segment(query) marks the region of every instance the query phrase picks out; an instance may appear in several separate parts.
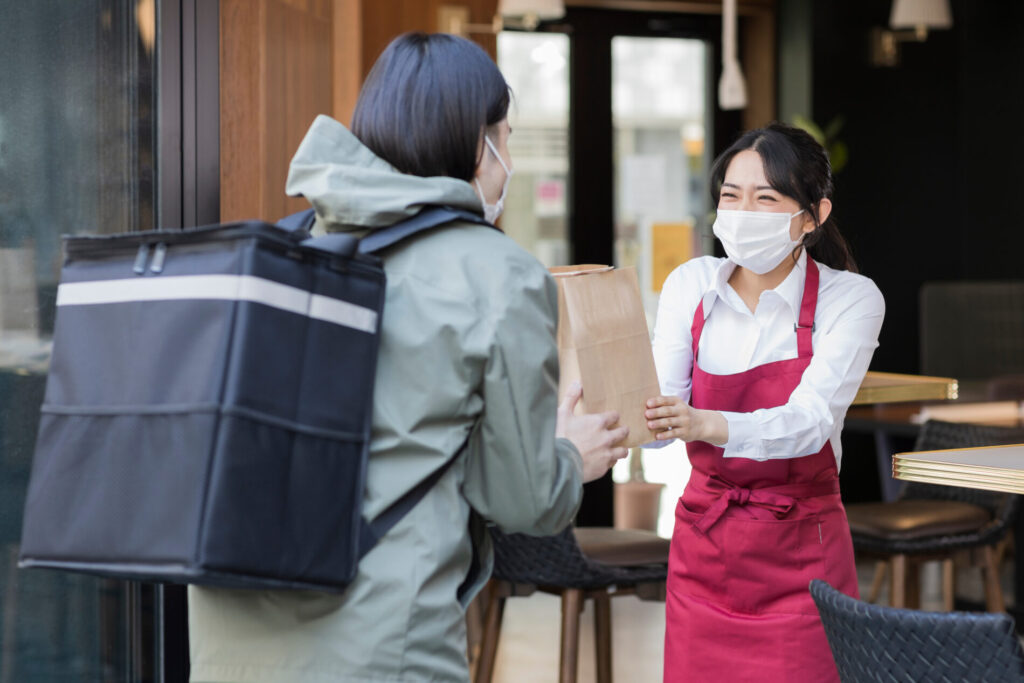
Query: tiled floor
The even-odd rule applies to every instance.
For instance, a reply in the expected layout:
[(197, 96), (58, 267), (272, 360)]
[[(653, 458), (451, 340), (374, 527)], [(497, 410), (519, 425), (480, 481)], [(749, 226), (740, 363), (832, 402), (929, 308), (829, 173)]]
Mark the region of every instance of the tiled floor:
[[(529, 597), (509, 599), (506, 608), (493, 683), (514, 683), (557, 680), (560, 625), (560, 603), (558, 597), (537, 593)], [(613, 639), (613, 677), (615, 681), (629, 683), (659, 683), (662, 679), (662, 658), (664, 630), (664, 603), (643, 602), (632, 596), (623, 596), (612, 601)], [(593, 624), (593, 610), (589, 605), (582, 615), (579, 672), (578, 680), (583, 683), (595, 680)], [(925, 565), (922, 575), (922, 608), (936, 610), (941, 609), (940, 568), (938, 564)], [(957, 596), (982, 602), (983, 593), (980, 575), (975, 569), (958, 572)], [(866, 598), (874, 570), (874, 564), (867, 562), (857, 565), (861, 592)], [(1012, 574), (1013, 562), (1005, 561), (1003, 567), (1003, 587), (1007, 602), (1013, 604)], [(883, 589), (882, 604), (886, 600)]]

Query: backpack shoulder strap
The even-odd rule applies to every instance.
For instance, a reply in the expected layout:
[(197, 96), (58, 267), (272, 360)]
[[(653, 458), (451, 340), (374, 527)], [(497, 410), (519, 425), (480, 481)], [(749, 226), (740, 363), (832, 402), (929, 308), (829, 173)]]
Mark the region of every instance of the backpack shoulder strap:
[(399, 222), (389, 227), (375, 230), (361, 240), (358, 249), (360, 253), (371, 254), (381, 251), (403, 240), (426, 231), (457, 221), (474, 223), (498, 229), (477, 214), (458, 208), (443, 206), (427, 206), (414, 216)]
[(450, 468), (458, 458), (465, 450), (469, 440), (467, 436), (466, 442), (440, 467), (371, 520), (361, 517), (360, 522), (358, 545), (358, 555), (360, 559), (368, 553), (391, 528), (416, 506)]
[[(375, 230), (361, 240), (357, 251), (366, 254), (374, 254), (410, 237), (453, 222), (460, 221), (483, 225), (497, 230), (498, 228), (472, 212), (445, 206), (427, 206), (414, 216), (389, 227)], [(465, 443), (436, 470), (370, 521), (364, 517), (360, 519), (358, 556), (361, 558), (373, 548), (377, 542), (423, 499), (465, 450), (469, 440), (468, 435)]]
[(290, 231), (302, 231), (309, 232), (312, 228), (315, 218), (315, 212), (313, 208), (294, 213), (279, 220), (276, 225)]

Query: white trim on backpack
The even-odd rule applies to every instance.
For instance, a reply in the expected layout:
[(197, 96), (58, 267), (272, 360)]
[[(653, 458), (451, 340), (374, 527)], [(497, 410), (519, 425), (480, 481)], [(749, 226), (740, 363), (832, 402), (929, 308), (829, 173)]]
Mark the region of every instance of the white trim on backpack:
[(188, 275), (135, 278), (68, 283), (62, 283), (58, 287), (56, 303), (58, 307), (132, 302), (186, 300), (213, 300), (248, 301), (373, 334), (377, 331), (377, 311), (342, 300), (311, 293), (298, 288), (250, 275)]

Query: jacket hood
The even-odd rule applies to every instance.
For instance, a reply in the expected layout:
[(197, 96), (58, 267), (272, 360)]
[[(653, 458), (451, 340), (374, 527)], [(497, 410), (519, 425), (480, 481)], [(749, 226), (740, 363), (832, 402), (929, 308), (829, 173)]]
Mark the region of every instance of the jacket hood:
[(328, 231), (356, 231), (388, 226), (417, 213), (422, 206), (430, 204), (446, 205), (483, 214), (483, 207), (473, 187), (467, 182), (449, 177), (423, 177), (402, 173), (375, 154), (341, 123), (325, 115), (318, 115), (291, 160), (285, 193), (292, 196), (305, 196), (315, 209), (318, 221)]

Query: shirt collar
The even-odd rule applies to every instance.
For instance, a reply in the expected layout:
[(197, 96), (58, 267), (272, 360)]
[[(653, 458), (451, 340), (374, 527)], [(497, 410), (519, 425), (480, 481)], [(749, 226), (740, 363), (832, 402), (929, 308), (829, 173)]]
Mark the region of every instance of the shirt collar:
[[(796, 320), (799, 315), (806, 276), (806, 266), (807, 250), (802, 248), (796, 265), (785, 279), (775, 288), (762, 293), (762, 296), (777, 296), (790, 306)], [(715, 272), (711, 285), (703, 296), (703, 307), (705, 320), (710, 313), (712, 308), (719, 299), (727, 299), (726, 293), (729, 279), (737, 265), (725, 257), (720, 264)]]

